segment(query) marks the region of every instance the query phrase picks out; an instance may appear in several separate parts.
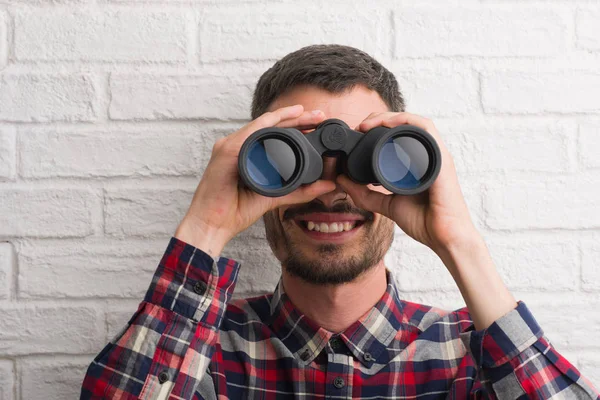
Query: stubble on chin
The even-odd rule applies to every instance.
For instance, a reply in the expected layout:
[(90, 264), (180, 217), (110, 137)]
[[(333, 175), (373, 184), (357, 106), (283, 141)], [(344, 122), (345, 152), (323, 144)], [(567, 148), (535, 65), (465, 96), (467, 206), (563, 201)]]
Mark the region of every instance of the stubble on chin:
[[(377, 265), (383, 258), (391, 246), (394, 235), (393, 221), (387, 219), (381, 220), (376, 228), (372, 222), (363, 225), (361, 234), (353, 244), (342, 245), (327, 243), (320, 245), (312, 252), (300, 243), (298, 238), (292, 238), (281, 222), (276, 211), (270, 211), (263, 216), (267, 241), (275, 255), (281, 263), (283, 269), (291, 275), (298, 277), (309, 283), (321, 285), (340, 284), (351, 282)], [(289, 224), (294, 224), (290, 220)]]

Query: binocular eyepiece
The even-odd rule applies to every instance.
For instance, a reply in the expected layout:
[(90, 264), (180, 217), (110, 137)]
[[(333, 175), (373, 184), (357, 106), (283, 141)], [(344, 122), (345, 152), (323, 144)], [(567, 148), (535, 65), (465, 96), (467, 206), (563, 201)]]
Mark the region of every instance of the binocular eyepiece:
[(380, 184), (393, 193), (404, 195), (413, 195), (424, 191), (436, 180), (441, 168), (441, 155), (439, 147), (433, 137), (423, 129), (410, 125), (401, 125), (393, 128), (377, 127), (364, 133), (350, 129), (346, 123), (338, 119), (328, 119), (319, 124), (315, 130), (306, 134), (294, 128), (282, 128), (272, 127), (260, 129), (247, 138), (240, 151), (238, 162), (239, 175), (243, 183), (252, 190), (264, 196), (275, 197), (286, 195), (302, 185), (314, 182), (322, 176), (323, 168), (322, 156), (342, 156), (337, 160), (339, 171), (354, 181), (361, 184)]

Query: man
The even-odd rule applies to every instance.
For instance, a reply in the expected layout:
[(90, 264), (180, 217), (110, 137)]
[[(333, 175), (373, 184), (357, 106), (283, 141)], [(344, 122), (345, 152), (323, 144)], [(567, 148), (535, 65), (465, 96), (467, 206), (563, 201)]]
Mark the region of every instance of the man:
[[(252, 122), (217, 143), (188, 210), (168, 245), (143, 302), (128, 323), (94, 359), (83, 382), (81, 398), (153, 399), (276, 398), (526, 399), (531, 398), (600, 399), (592, 384), (553, 348), (524, 303), (516, 301), (500, 279), (483, 240), (473, 224), (459, 186), (453, 161), (432, 121), (404, 112), (404, 103), (394, 76), (374, 59), (355, 48), (333, 45), (308, 46), (281, 59), (259, 79), (252, 104)], [(393, 195), (380, 187), (359, 185), (338, 173), (337, 158), (325, 157), (322, 179), (279, 198), (266, 198), (238, 185), (237, 156), (246, 137), (263, 127), (296, 127), (306, 133), (327, 118), (339, 118), (363, 133), (377, 126), (417, 125), (433, 135), (441, 148), (443, 162), (439, 176), (427, 191), (415, 196)], [(390, 272), (382, 261), (393, 240), (394, 223), (413, 238), (431, 248), (440, 257), (458, 285), (467, 307), (452, 312), (401, 300)], [(237, 301), (231, 300), (240, 266), (234, 259), (218, 258), (227, 242), (264, 215), (267, 240), (282, 266), (282, 277), (272, 295)]]

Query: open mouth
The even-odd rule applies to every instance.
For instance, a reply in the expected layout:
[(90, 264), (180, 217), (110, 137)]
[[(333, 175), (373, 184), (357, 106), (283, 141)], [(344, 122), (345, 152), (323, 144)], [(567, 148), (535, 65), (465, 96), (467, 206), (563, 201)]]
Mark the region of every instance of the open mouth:
[(359, 220), (342, 221), (330, 222), (325, 222), (306, 220), (297, 220), (298, 225), (305, 230), (310, 232), (331, 233), (337, 233), (348, 232), (356, 229), (363, 225), (365, 221)]

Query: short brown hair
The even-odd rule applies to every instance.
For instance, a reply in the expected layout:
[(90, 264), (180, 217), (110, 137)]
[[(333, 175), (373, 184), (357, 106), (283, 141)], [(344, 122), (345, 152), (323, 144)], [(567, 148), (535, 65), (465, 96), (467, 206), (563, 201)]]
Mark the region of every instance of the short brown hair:
[(405, 104), (396, 79), (392, 73), (367, 53), (352, 47), (333, 44), (326, 45), (313, 45), (304, 47), (287, 55), (278, 61), (260, 77), (254, 92), (251, 112), (252, 120), (266, 112), (268, 108), (277, 98), (293, 88), (302, 85), (311, 85), (335, 94), (349, 90), (359, 84), (377, 92), (391, 111), (397, 112), (404, 111)]

